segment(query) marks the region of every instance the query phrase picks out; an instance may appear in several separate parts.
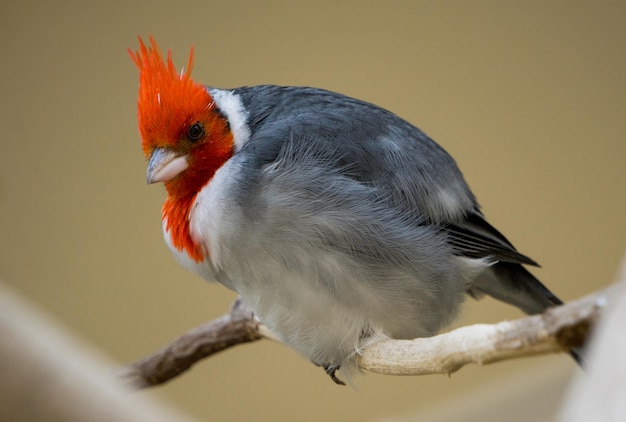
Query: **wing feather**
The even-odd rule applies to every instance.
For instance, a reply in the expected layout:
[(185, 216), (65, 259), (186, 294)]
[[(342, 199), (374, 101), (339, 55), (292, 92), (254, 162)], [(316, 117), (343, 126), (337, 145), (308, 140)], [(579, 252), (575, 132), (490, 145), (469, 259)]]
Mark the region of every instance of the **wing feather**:
[(472, 213), (464, 219), (458, 222), (451, 224), (445, 224), (444, 229), (448, 235), (450, 244), (458, 255), (473, 258), (481, 258), (490, 257), (498, 261), (536, 266), (540, 266), (534, 260), (518, 252), (510, 242), (496, 229), (487, 222), (480, 213)]

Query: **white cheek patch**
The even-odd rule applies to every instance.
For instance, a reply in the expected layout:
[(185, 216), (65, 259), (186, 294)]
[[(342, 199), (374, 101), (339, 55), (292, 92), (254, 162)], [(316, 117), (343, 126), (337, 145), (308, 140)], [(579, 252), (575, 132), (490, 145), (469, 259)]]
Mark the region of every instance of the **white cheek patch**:
[(233, 135), (236, 151), (240, 150), (250, 137), (250, 130), (248, 124), (248, 114), (243, 105), (239, 96), (233, 93), (232, 91), (210, 88), (209, 92), (218, 108), (227, 117)]

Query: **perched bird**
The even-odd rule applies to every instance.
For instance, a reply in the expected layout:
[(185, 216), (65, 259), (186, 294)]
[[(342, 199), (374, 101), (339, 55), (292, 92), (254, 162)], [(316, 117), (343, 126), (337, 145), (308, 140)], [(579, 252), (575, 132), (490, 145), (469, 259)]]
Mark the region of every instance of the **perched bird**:
[(185, 69), (177, 73), (169, 50), (166, 59), (152, 37), (148, 46), (139, 38), (140, 50), (129, 52), (140, 73), (138, 120), (143, 149), (148, 160), (147, 183), (163, 182), (168, 194), (162, 209), (164, 239), (180, 264), (207, 280), (216, 281), (237, 292), (250, 306), (257, 317), (289, 346), (324, 369), (337, 383), (336, 369), (354, 370), (354, 356), (365, 343), (377, 338), (407, 339), (434, 335), (454, 319), (466, 294), (477, 298), (485, 294), (515, 306), (532, 315), (562, 302), (522, 266), (538, 264), (520, 252), (497, 230), (486, 221), (455, 160), (421, 130), (387, 110), (347, 96), (315, 88), (262, 85), (229, 89), (209, 88), (192, 80), (193, 47)]

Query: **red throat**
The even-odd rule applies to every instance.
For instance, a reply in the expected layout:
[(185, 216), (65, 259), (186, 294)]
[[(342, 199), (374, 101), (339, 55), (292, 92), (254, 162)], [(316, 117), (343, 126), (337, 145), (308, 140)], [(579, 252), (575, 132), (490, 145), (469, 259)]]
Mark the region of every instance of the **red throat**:
[(195, 194), (194, 196), (173, 200), (169, 195), (162, 207), (162, 217), (165, 222), (165, 228), (170, 237), (171, 244), (179, 251), (185, 250), (188, 256), (196, 262), (203, 262), (206, 253), (208, 256), (208, 251), (203, 251), (199, 244), (195, 243), (190, 235), (190, 223), (189, 219), (191, 209), (195, 200)]

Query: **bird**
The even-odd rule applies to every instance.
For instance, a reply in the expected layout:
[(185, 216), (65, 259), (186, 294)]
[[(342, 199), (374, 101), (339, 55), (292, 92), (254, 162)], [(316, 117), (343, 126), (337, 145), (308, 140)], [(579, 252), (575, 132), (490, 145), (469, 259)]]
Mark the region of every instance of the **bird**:
[(349, 378), (357, 371), (355, 357), (366, 344), (381, 338), (408, 339), (433, 336), (453, 322), (466, 297), (481, 298), (485, 294), (534, 315), (563, 302), (524, 267), (539, 265), (518, 251), (506, 237), (488, 223), (455, 160), (422, 130), (390, 111), (370, 103), (319, 88), (263, 85), (224, 89), (204, 85), (191, 78), (194, 61), (193, 45), (186, 66), (177, 72), (170, 49), (165, 57), (152, 36), (147, 44), (139, 36), (139, 50), (127, 50), (139, 71), (138, 126), (147, 165), (147, 184), (163, 183), (168, 194), (161, 211), (164, 240), (179, 264), (208, 281), (215, 281), (238, 293), (256, 315), (281, 341), (322, 369), (337, 383), (343, 384), (336, 371)]

